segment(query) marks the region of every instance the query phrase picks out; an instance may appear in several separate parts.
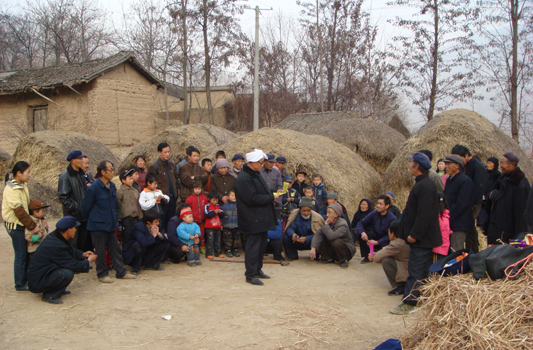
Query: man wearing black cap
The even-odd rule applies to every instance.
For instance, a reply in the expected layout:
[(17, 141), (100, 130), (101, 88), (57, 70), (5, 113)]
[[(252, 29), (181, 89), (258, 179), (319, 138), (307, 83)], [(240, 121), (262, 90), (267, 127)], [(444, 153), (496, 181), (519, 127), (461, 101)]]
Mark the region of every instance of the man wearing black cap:
[(281, 174), (282, 179), (284, 179), (288, 176), (290, 176), (290, 175), (284, 168), (286, 164), (286, 158), (282, 156), (278, 156), (275, 160), (275, 166), (277, 167)]
[(490, 218), (487, 233), (487, 244), (498, 244), (507, 243), (518, 234), (527, 231), (526, 210), (526, 205), (531, 188), (530, 184), (523, 171), (518, 167), (519, 159), (517, 155), (513, 152), (506, 152), (500, 160), (500, 165), (502, 174), (497, 181), (489, 196), (491, 206)]
[(84, 176), (86, 174), (82, 168), (83, 157), (87, 157), (79, 150), (74, 150), (68, 154), (66, 160), (71, 163), (64, 172), (59, 176), (58, 185), (58, 197), (62, 204), (64, 216), (73, 216), (80, 224), (71, 243), (76, 248), (82, 250), (92, 250), (92, 244), (87, 234), (87, 224), (82, 213), (82, 205), (87, 189), (87, 182)]
[(414, 311), (420, 294), (418, 287), (422, 280), (426, 279), (429, 274), (429, 268), (432, 263), (432, 248), (442, 245), (442, 238), (439, 225), (439, 212), (437, 192), (437, 187), (428, 175), (431, 163), (428, 157), (418, 151), (412, 156), (408, 156), (411, 160), (410, 171), (415, 178), (415, 183), (409, 194), (398, 232), (398, 237), (404, 239), (411, 247), (409, 258), (408, 269), (409, 276), (405, 284), (403, 303), (389, 312), (396, 314), (407, 314)]
[(237, 178), (241, 171), (244, 163), (244, 156), (241, 154), (235, 154), (232, 159), (233, 167), (232, 171), (229, 173), (236, 178)]
[(91, 251), (82, 252), (82, 251), (74, 248), (67, 242), (76, 235), (76, 228), (81, 225), (71, 216), (66, 216), (58, 221), (56, 225), (56, 229), (40, 244), (33, 256), (28, 269), (28, 281), (30, 291), (34, 293), (43, 293), (42, 300), (54, 304), (61, 304), (64, 302), (60, 298), (66, 294), (71, 294), (66, 289), (71, 282), (75, 273), (89, 272), (90, 264), (96, 260), (97, 256)]
[(446, 183), (446, 187), (444, 192), (449, 209), (450, 220), (449, 218), (450, 228), (453, 232), (450, 238), (450, 246), (455, 251), (465, 248), (467, 234), (474, 226), (474, 219), (472, 210), (474, 203), (474, 183), (467, 175), (463, 173), (464, 161), (460, 156), (453, 154), (447, 156), (443, 161), (447, 164), (446, 171), (449, 177)]

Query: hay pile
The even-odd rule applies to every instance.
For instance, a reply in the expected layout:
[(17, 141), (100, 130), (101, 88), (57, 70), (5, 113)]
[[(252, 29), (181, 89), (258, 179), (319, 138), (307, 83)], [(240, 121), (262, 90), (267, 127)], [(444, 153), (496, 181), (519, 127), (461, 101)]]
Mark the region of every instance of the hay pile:
[(57, 194), (57, 184), (59, 175), (66, 169), (69, 163), (66, 160), (67, 155), (73, 150), (80, 150), (89, 158), (90, 164), (90, 172), (95, 175), (97, 164), (103, 160), (108, 160), (117, 165), (117, 160), (111, 151), (103, 144), (96, 140), (79, 133), (50, 131), (40, 131), (27, 136), (20, 141), (13, 156), (11, 166), (16, 162), (22, 160), (28, 162), (31, 166), (31, 175), (33, 179), (37, 179), (44, 185), (51, 187)]
[(430, 278), (429, 283), (424, 286), (422, 291), (425, 301), (408, 333), (401, 338), (403, 349), (474, 349), (478, 350), (493, 349), (502, 350), (533, 349), (533, 262), (525, 268), (522, 276), (517, 281), (503, 280), (492, 281), (488, 279), (477, 281), (473, 279), (471, 274), (448, 277), (435, 276)]
[(374, 168), (378, 173), (383, 174), (394, 158), (396, 154), (406, 140), (406, 138), (399, 132), (383, 123), (374, 120), (355, 118), (345, 112), (328, 112), (322, 113), (294, 114), (288, 117), (282, 122), (276, 126), (276, 128), (293, 130), (307, 134), (322, 135), (346, 146), (353, 151), (358, 154)]
[(31, 172), (32, 178), (37, 179), (47, 186), (57, 189), (57, 183), (59, 175), (66, 169), (69, 163), (65, 160), (71, 150), (80, 150), (90, 159), (90, 173), (95, 174), (98, 163), (103, 160), (108, 160), (117, 165), (117, 160), (111, 151), (102, 143), (79, 133), (50, 131), (40, 131), (27, 136), (20, 141), (13, 156), (11, 166), (16, 162), (22, 160), (27, 161), (31, 166)]
[(484, 117), (474, 112), (462, 109), (456, 109), (439, 114), (430, 122), (425, 125), (405, 143), (392, 162), (383, 177), (385, 190), (392, 190), (396, 195), (397, 205), (401, 206), (405, 204), (409, 192), (413, 185), (413, 178), (410, 173), (408, 156), (421, 149), (428, 149), (433, 152), (432, 168), (435, 169), (437, 160), (444, 157), (450, 153), (453, 146), (459, 143), (468, 147), (471, 153), (480, 157), (483, 164), (489, 156), (501, 157), (506, 151), (512, 151), (518, 154), (521, 159), (519, 166), (526, 174), (529, 179), (533, 181), (533, 163), (530, 156), (525, 155), (516, 142), (510, 137)]
[(11, 160), (11, 155), (2, 149), (0, 149), (0, 174), (2, 175), (2, 179), (8, 171)]
[(121, 171), (133, 164), (133, 159), (138, 155), (145, 155), (148, 166), (158, 158), (157, 147), (159, 143), (164, 142), (168, 143), (171, 147), (171, 160), (177, 163), (184, 158), (186, 149), (189, 145), (193, 145), (200, 150), (202, 156), (206, 155), (219, 149), (219, 146), (230, 140), (236, 138), (235, 134), (227, 130), (216, 126), (203, 124), (191, 124), (172, 129), (167, 130), (158, 134), (149, 140), (133, 148), (121, 163), (119, 169)]
[(222, 146), (229, 159), (236, 153), (246, 154), (256, 148), (262, 149), (264, 152), (286, 157), (287, 163), (285, 168), (289, 173), (294, 175), (300, 169), (305, 170), (309, 176), (316, 171), (324, 177), (324, 184), (328, 192), (335, 192), (339, 194), (341, 203), (345, 205), (352, 216), (360, 200), (365, 197), (374, 199), (381, 193), (381, 181), (378, 173), (359, 156), (344, 146), (326, 137), (315, 135), (306, 135), (295, 131), (278, 129), (263, 128), (258, 131), (250, 133), (230, 141)]

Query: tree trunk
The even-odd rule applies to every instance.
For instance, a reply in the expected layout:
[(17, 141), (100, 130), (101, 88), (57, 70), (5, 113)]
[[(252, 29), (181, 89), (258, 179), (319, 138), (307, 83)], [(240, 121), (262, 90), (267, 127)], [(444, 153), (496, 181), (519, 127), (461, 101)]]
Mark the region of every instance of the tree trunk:
[(513, 139), (519, 142), (518, 123), (518, 53), (518, 40), (519, 0), (511, 0), (511, 14), (512, 40), (512, 70), (510, 79), (511, 87), (511, 134)]
[(433, 119), (436, 101), (437, 86), (438, 66), (439, 37), (439, 17), (437, 0), (434, 0), (432, 8), (434, 12), (434, 45), (432, 55), (432, 76), (430, 98), (427, 119), (429, 122)]
[(327, 108), (328, 111), (335, 110), (335, 108), (333, 105), (333, 83), (335, 66), (336, 54), (335, 46), (336, 44), (336, 28), (337, 24), (338, 12), (340, 7), (340, 3), (336, 0), (333, 6), (334, 6), (334, 17), (331, 36), (330, 55), (330, 63), (327, 68), (328, 90), (328, 95), (327, 99), (328, 103)]
[(206, 92), (206, 98), (208, 107), (208, 111), (209, 119), (210, 124), (214, 125), (214, 120), (212, 103), (211, 99), (210, 78), (210, 65), (211, 65), (209, 52), (208, 35), (208, 30), (207, 26), (208, 15), (207, 0), (203, 0), (204, 13), (203, 14), (203, 27), (204, 47), (205, 63), (204, 68), (205, 72)]

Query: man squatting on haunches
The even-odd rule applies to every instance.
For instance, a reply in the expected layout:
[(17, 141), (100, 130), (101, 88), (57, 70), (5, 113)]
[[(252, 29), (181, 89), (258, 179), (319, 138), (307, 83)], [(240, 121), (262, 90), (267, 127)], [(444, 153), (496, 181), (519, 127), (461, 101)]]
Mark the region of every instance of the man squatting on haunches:
[(57, 222), (56, 229), (44, 239), (35, 252), (30, 263), (27, 274), (29, 287), (30, 291), (34, 293), (43, 293), (42, 300), (54, 304), (62, 304), (63, 300), (60, 300), (63, 295), (70, 294), (66, 289), (73, 279), (75, 273), (88, 272), (91, 268), (90, 264), (96, 261), (97, 256), (91, 251), (83, 252), (73, 247), (67, 242), (75, 236), (76, 230), (80, 225), (73, 216), (65, 216)]

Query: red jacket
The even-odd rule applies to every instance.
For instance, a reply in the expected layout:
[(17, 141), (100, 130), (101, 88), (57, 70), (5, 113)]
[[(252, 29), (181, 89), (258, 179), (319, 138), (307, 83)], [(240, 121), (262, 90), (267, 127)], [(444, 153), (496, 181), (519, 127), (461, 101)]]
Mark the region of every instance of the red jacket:
[(222, 211), (217, 215), (215, 211), (217, 209), (221, 209), (219, 205), (218, 204), (214, 205), (210, 203), (208, 203), (205, 207), (204, 212), (206, 220), (205, 221), (205, 228), (208, 229), (221, 229), (222, 225), (221, 220), (224, 216), (224, 212)]
[(209, 204), (207, 196), (201, 194), (198, 196), (193, 193), (186, 199), (186, 203), (190, 204), (193, 215), (193, 219), (195, 223), (199, 224), (203, 223), (205, 219), (204, 210), (205, 205)]

